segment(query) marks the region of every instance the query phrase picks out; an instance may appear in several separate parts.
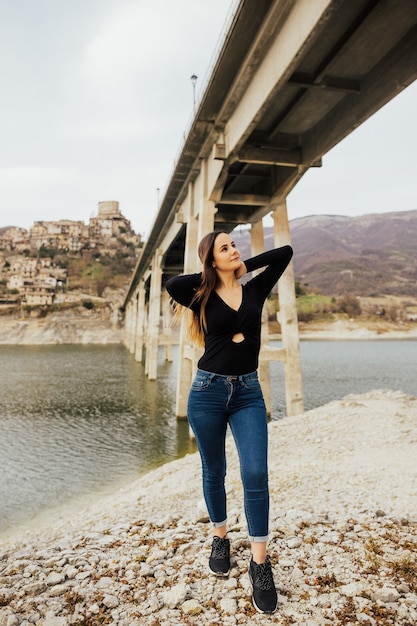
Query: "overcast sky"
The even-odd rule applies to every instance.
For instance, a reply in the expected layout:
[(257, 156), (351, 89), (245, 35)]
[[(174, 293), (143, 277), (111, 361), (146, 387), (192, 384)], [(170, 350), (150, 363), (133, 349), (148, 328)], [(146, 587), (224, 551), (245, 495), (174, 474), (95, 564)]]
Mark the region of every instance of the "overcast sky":
[[(29, 228), (35, 220), (73, 219), (86, 221), (97, 212), (98, 201), (116, 200), (136, 231), (146, 236), (155, 218), (158, 198), (163, 196), (193, 110), (193, 88), (190, 77), (197, 74), (196, 94), (198, 98), (236, 0), (61, 0), (0, 0), (0, 61), (1, 83), (0, 118), (0, 226), (13, 225)], [(317, 213), (356, 215), (417, 208), (416, 146), (417, 142), (417, 86), (416, 82), (323, 158), (323, 168), (309, 171), (288, 198), (289, 219)]]

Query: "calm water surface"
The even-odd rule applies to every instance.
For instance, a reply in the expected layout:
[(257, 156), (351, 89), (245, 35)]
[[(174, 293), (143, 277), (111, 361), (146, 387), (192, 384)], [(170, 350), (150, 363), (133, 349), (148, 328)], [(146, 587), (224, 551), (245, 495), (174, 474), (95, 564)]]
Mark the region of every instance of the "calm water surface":
[(175, 395), (175, 381), (171, 374), (172, 367), (161, 362), (158, 383), (147, 381), (142, 365), (135, 362), (129, 352), (122, 346), (52, 346), (48, 347), (2, 346), (0, 350), (0, 455), (0, 533), (42, 511), (58, 505), (76, 504), (77, 499), (90, 493), (104, 494), (156, 466), (194, 450), (185, 421), (177, 422), (173, 410)]
[[(362, 393), (374, 389), (387, 389), (400, 390), (415, 396), (417, 395), (417, 340), (390, 340), (311, 341), (301, 341), (301, 357), (305, 406), (306, 410), (318, 407), (333, 400), (340, 399), (351, 393)], [(273, 412), (279, 416), (285, 415), (285, 406), (282, 365), (278, 363), (271, 363), (271, 372), (277, 392), (274, 398)]]
[[(157, 382), (151, 382), (146, 379), (143, 368), (123, 346), (75, 346), (0, 346), (0, 536), (40, 515), (47, 519), (57, 516), (64, 506), (69, 510), (85, 503), (85, 499), (108, 493), (156, 466), (195, 450), (194, 442), (189, 440), (187, 423), (174, 417), (176, 374), (176, 360), (171, 364), (164, 363), (161, 351)], [(381, 388), (399, 389), (413, 395), (417, 395), (417, 341), (383, 341), (342, 342), (310, 341), (301, 344), (304, 389), (306, 410), (350, 394)], [(285, 413), (283, 364), (273, 363), (272, 418), (277, 419)]]

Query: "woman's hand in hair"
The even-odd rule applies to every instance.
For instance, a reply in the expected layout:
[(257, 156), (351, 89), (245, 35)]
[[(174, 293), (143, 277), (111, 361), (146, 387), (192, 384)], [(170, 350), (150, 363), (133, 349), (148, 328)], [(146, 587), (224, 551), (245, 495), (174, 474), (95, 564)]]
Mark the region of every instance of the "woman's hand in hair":
[(235, 270), (235, 275), (238, 280), (240, 278), (247, 273), (247, 269), (245, 264), (242, 260), (240, 267), (239, 268)]

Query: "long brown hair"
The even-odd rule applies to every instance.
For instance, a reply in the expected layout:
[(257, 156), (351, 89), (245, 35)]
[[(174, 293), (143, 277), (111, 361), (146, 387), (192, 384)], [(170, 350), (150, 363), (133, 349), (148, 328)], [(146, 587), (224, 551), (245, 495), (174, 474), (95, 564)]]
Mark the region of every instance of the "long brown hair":
[[(189, 338), (200, 346), (204, 346), (204, 333), (207, 327), (205, 311), (207, 302), (211, 294), (215, 289), (218, 283), (218, 278), (216, 270), (213, 266), (214, 256), (214, 246), (217, 236), (226, 231), (213, 231), (204, 236), (200, 242), (198, 248), (198, 255), (203, 266), (201, 283), (194, 296), (191, 304), (200, 303), (200, 310), (198, 315), (189, 309), (188, 332)], [(177, 310), (177, 314), (182, 315), (184, 311), (184, 307), (179, 306)]]

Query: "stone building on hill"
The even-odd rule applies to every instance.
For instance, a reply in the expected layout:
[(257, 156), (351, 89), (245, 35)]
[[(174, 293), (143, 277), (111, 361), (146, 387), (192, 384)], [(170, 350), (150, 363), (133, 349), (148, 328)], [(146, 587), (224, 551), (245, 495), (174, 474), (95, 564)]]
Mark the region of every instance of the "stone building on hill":
[(107, 201), (98, 203), (98, 216), (90, 218), (88, 225), (81, 221), (66, 220), (52, 221), (36, 221), (29, 231), (29, 243), (31, 248), (52, 247), (76, 252), (85, 246), (94, 247), (106, 243), (109, 239), (123, 235), (138, 244), (141, 238), (133, 232), (130, 222), (122, 214), (119, 208), (119, 203), (115, 201)]
[(43, 247), (47, 248), (51, 247), (59, 249), (64, 249), (72, 251), (77, 251), (81, 249), (89, 239), (89, 232), (88, 227), (81, 221), (64, 220), (54, 221), (55, 222), (37, 221), (30, 229), (29, 242), (31, 248), (39, 249)]
[(0, 295), (0, 303), (10, 303), (14, 298), (22, 303), (38, 305), (52, 303), (57, 292), (67, 281), (67, 269), (56, 267), (46, 251), (51, 250), (63, 253), (76, 253), (85, 248), (99, 249), (101, 253), (113, 256), (123, 243), (136, 248), (140, 247), (141, 237), (135, 234), (129, 221), (121, 213), (118, 201), (108, 201), (98, 203), (98, 213), (96, 217), (91, 217), (87, 225), (82, 221), (69, 220), (47, 221), (36, 221), (29, 230), (16, 227), (5, 228), (0, 235), (0, 282), (2, 287)]
[(109, 201), (105, 202), (99, 202), (98, 207), (98, 216), (90, 218), (88, 229), (89, 231), (89, 237), (92, 239), (104, 239), (109, 237), (132, 233), (131, 223), (123, 216), (119, 208), (119, 203), (114, 201)]

